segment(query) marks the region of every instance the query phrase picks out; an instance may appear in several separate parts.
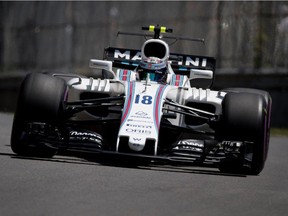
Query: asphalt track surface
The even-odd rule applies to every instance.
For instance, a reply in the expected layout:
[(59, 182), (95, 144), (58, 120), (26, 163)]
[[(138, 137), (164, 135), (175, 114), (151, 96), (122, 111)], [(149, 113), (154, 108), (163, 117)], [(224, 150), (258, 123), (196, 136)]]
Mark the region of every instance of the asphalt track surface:
[(168, 216), (172, 215), (223, 216), (252, 215), (271, 216), (288, 215), (288, 138), (282, 137), (271, 137), (269, 154), (265, 169), (259, 176), (228, 175), (221, 173), (216, 169), (196, 167), (176, 167), (155, 165), (151, 166), (119, 166), (115, 164), (104, 164), (93, 161), (88, 161), (80, 158), (57, 155), (52, 159), (28, 158), (19, 157), (12, 153), (9, 143), (13, 114), (0, 113), (0, 134), (1, 138), (0, 151), (0, 216), (35, 215), (63, 215), (76, 216), (83, 215), (132, 215), (163, 215)]

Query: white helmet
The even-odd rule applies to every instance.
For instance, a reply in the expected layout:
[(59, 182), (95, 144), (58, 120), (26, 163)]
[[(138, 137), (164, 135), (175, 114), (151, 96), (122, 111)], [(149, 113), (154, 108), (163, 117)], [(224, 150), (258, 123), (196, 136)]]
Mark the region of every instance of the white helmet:
[(139, 79), (142, 80), (146, 79), (148, 74), (149, 74), (149, 79), (152, 81), (161, 82), (165, 82), (166, 75), (169, 55), (169, 47), (167, 43), (159, 39), (150, 39), (145, 42), (142, 47), (141, 52), (141, 60), (137, 69), (138, 73)]

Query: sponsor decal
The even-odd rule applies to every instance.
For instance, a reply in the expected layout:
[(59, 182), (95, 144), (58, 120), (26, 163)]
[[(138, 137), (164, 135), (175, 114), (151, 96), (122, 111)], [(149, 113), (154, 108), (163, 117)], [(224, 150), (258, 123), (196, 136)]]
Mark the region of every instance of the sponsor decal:
[(127, 119), (127, 122), (131, 122), (144, 123), (151, 123), (149, 124), (153, 123), (153, 121), (149, 121), (136, 119), (129, 119), (131, 118)]
[(132, 124), (128, 123), (130, 124), (127, 123), (126, 125), (127, 127), (136, 128), (153, 129), (152, 128), (152, 126), (146, 125), (142, 125)]
[(70, 132), (70, 136), (89, 136), (94, 137), (100, 139), (102, 138), (98, 135), (93, 133), (87, 132), (72, 131)]
[(204, 141), (199, 140), (195, 140), (191, 139), (192, 140), (180, 140), (177, 144), (173, 149), (174, 150), (179, 150), (190, 151), (195, 152), (202, 153), (204, 148)]
[(139, 141), (138, 142), (142, 140), (142, 138), (137, 138), (133, 137), (134, 142), (135, 141)]
[(224, 141), (222, 142), (224, 149), (224, 151), (227, 152), (239, 152), (240, 154), (240, 149), (243, 144), (242, 142), (236, 141)]
[(203, 141), (195, 140), (180, 140), (178, 143), (178, 145), (184, 145), (196, 147), (204, 148), (204, 143)]
[(131, 58), (131, 54), (129, 50), (125, 51), (123, 52), (125, 53), (121, 53), (119, 49), (118, 51), (117, 48), (114, 53), (114, 58), (120, 58), (128, 60), (132, 60), (134, 61), (141, 60), (141, 53), (140, 51), (138, 52)]
[[(139, 119), (151, 119), (151, 117), (149, 116), (143, 116), (135, 115), (131, 115), (132, 118)], [(138, 121), (138, 120), (137, 119), (137, 121)]]
[(147, 116), (148, 114), (142, 111), (139, 111), (135, 113), (135, 115), (140, 116)]
[(96, 143), (102, 142), (102, 137), (94, 133), (88, 132), (72, 131), (70, 131), (70, 135), (69, 139), (72, 141), (79, 141), (86, 142), (84, 141), (98, 142)]
[[(147, 113), (142, 111), (139, 111), (137, 112), (132, 115), (131, 114), (131, 118), (135, 118), (134, 122), (135, 121), (138, 121), (138, 119), (151, 119), (150, 115), (149, 117)], [(129, 119), (128, 121), (133, 121), (133, 119)]]
[[(195, 57), (193, 58), (189, 56), (184, 56), (178, 55), (179, 59), (182, 59), (176, 62), (180, 66), (184, 65), (187, 66), (197, 66), (206, 67), (207, 65), (207, 58), (203, 58)], [(120, 50), (116, 49), (114, 52), (114, 58), (130, 60), (137, 61), (141, 60), (141, 52), (139, 51), (135, 54), (132, 55), (130, 50), (128, 50), (121, 52)]]
[(128, 128), (126, 128), (126, 132), (134, 134), (143, 134), (150, 135), (151, 133), (151, 131), (150, 130), (142, 129)]
[(243, 142), (233, 141), (223, 141), (223, 145), (229, 147), (241, 147), (242, 143)]
[(203, 151), (203, 149), (190, 146), (187, 146), (183, 145), (181, 146), (177, 146), (172, 149), (175, 150), (185, 150), (189, 151), (198, 152), (202, 153)]

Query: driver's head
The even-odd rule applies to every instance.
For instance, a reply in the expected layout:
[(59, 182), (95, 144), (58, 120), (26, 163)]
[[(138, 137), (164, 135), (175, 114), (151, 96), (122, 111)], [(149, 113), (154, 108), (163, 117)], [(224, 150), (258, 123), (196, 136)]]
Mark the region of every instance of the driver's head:
[(146, 59), (142, 59), (140, 62), (137, 70), (139, 77), (140, 80), (145, 80), (149, 74), (149, 78), (151, 81), (162, 82), (163, 82), (167, 71), (167, 63), (164, 61), (156, 57), (149, 57)]

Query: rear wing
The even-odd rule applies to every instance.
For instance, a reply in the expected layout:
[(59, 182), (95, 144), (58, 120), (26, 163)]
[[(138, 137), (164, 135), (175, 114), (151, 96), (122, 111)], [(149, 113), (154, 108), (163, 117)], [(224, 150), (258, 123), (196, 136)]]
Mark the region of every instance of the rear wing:
[[(214, 78), (214, 74), (216, 66), (216, 59), (212, 57), (200, 56), (181, 54), (174, 53), (170, 53), (169, 60), (171, 62), (171, 66), (175, 74), (186, 75), (189, 77), (191, 69), (197, 69), (197, 71), (205, 70), (206, 71), (208, 70), (213, 72), (213, 79), (208, 81), (208, 80), (203, 81), (206, 84), (201, 84), (200, 87), (205, 88), (211, 87), (213, 83)], [(131, 70), (134, 70), (138, 65), (141, 59), (141, 51), (134, 49), (127, 49), (111, 47), (107, 47), (104, 51), (104, 60), (112, 61), (113, 67)], [(192, 86), (199, 87), (196, 85), (191, 83)]]

